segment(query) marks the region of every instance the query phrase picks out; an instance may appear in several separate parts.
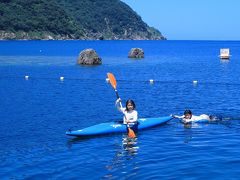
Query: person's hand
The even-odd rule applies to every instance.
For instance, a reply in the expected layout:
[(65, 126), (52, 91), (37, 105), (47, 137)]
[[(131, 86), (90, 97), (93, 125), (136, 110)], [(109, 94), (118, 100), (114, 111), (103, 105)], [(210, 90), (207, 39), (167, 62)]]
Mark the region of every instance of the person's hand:
[(121, 100), (122, 99), (118, 98), (115, 103), (117, 104), (121, 102)]
[(176, 118), (176, 116), (172, 114), (170, 116), (174, 118)]
[(122, 101), (121, 100), (119, 97), (116, 101), (117, 103)]

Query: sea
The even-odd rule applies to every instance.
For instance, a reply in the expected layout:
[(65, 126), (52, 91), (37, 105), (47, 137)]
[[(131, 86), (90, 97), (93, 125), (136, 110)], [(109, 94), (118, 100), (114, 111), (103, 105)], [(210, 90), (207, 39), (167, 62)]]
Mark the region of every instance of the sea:
[[(119, 179), (192, 179), (239, 179), (240, 171), (240, 47), (240, 41), (176, 41), (172, 40), (162, 41), (79, 41), (0, 41), (0, 175), (1, 179)], [(103, 135), (99, 136), (75, 138), (64, 134), (68, 129), (77, 130), (101, 123), (121, 120), (123, 115), (115, 108), (116, 94), (107, 80), (107, 72), (114, 73), (117, 83), (117, 89), (123, 104), (129, 99), (134, 100), (140, 118), (168, 116), (172, 114), (177, 115), (182, 115), (185, 109), (190, 109), (194, 115), (208, 114), (218, 117), (219, 121), (212, 123), (196, 123), (187, 126), (182, 124), (178, 119), (173, 119), (166, 123), (143, 131), (139, 131), (135, 140), (129, 141), (125, 133)], [(94, 66), (87, 66), (77, 65), (77, 59), (81, 51), (88, 48), (93, 48), (102, 59), (102, 65)], [(143, 48), (145, 56), (143, 59), (128, 59), (128, 53), (131, 48)], [(221, 48), (230, 48), (230, 60), (221, 60), (219, 56)]]

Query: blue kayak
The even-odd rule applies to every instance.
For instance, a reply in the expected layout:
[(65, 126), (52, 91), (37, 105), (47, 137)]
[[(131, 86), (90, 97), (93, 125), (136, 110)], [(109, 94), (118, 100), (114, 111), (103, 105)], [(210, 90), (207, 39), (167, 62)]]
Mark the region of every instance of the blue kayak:
[[(66, 135), (73, 136), (87, 136), (100, 135), (114, 133), (122, 133), (127, 132), (127, 130), (126, 125), (118, 122), (109, 122), (107, 123), (103, 123), (88, 127), (80, 130), (76, 130), (74, 131), (70, 130), (66, 132)], [(138, 119), (138, 130), (142, 130), (148, 128), (163, 124), (172, 119), (172, 117), (170, 116), (165, 116), (167, 117), (149, 118), (142, 118)]]

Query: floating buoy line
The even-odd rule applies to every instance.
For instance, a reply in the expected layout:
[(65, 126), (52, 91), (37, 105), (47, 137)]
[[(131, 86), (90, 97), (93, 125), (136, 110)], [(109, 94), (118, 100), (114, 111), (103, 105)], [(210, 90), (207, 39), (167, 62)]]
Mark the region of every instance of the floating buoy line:
[[(194, 85), (192, 86), (197, 86), (198, 84), (219, 85), (233, 85), (240, 86), (240, 82), (238, 83), (219, 82), (199, 82), (198, 80), (186, 81), (165, 81), (152, 79), (146, 80), (133, 80), (127, 79), (129, 80), (122, 80), (120, 79), (117, 81), (122, 82), (132, 82), (132, 83), (136, 82), (140, 82), (147, 83), (151, 85), (162, 83), (163, 84), (167, 84), (165, 83), (172, 84), (187, 84), (191, 83)], [(22, 77), (4, 76), (0, 77), (0, 79), (25, 79), (26, 81), (31, 80), (41, 79), (46, 80), (57, 80), (61, 82), (69, 80), (84, 81), (103, 81), (103, 79), (85, 78), (66, 78), (63, 76), (53, 78), (51, 77), (31, 77), (30, 75), (26, 75)], [(107, 77), (104, 82), (109, 83), (109, 79)]]

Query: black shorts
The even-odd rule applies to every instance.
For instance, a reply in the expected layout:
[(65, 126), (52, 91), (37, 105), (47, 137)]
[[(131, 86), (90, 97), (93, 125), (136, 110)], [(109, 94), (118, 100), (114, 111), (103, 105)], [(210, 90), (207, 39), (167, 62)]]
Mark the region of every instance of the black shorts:
[(128, 126), (127, 125), (127, 130), (128, 132), (128, 127), (134, 131), (134, 133), (137, 133), (138, 131), (138, 123), (135, 123), (135, 124)]

